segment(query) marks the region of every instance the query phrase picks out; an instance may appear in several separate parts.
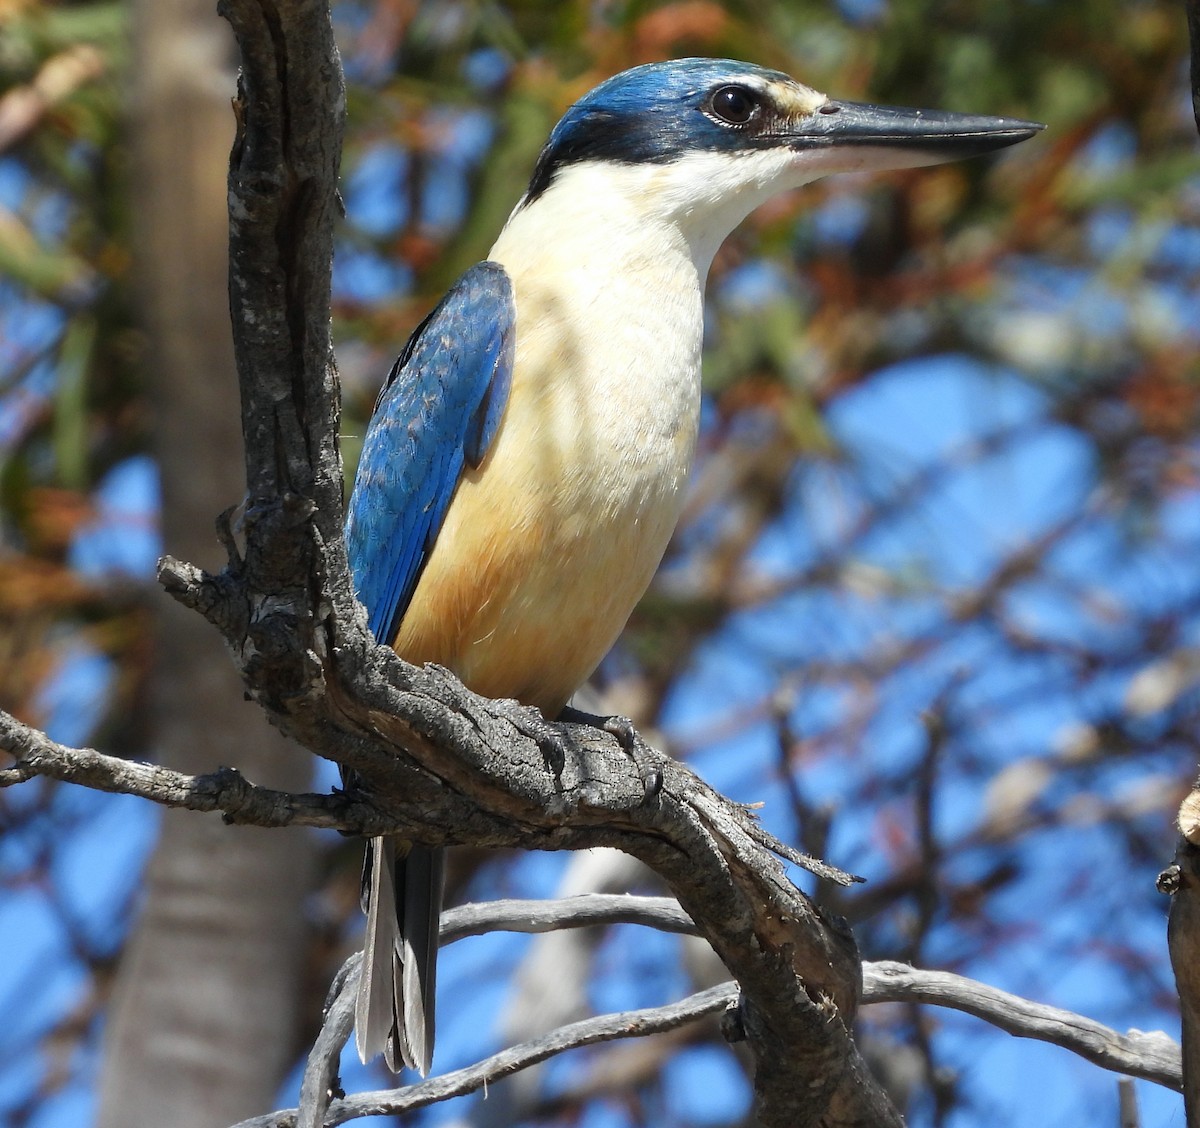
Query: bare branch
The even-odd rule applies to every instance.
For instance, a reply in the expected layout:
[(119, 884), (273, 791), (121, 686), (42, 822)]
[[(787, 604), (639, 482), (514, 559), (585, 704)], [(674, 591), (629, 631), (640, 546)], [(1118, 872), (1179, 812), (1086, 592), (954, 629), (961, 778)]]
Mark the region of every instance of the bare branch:
[[(1015, 1036), (1050, 1042), (1108, 1070), (1147, 1080), (1178, 1091), (1182, 1086), (1179, 1044), (1163, 1032), (1132, 1031), (1124, 1035), (1100, 1023), (1064, 1009), (1036, 1003), (964, 976), (946, 972), (919, 969), (892, 961), (864, 962), (863, 1005), (890, 1002), (905, 1002), (939, 1006), (966, 1012)], [(636, 923), (668, 932), (694, 933), (696, 928), (671, 898), (592, 894), (549, 901), (510, 900), (466, 905), (448, 911), (443, 917), (441, 944), (449, 944), (467, 936), (497, 930), (531, 933), (601, 924)], [(734, 993), (736, 984), (726, 985)]]
[[(1039, 1004), (958, 974), (920, 969), (892, 961), (864, 962), (863, 1005), (890, 1002), (920, 1003), (964, 1011), (1015, 1036), (1051, 1042), (1105, 1069), (1150, 1081), (1178, 1091), (1181, 1085), (1180, 1045), (1163, 1032), (1132, 1031), (1124, 1035), (1100, 1023), (1064, 1009)], [(634, 922), (663, 931), (695, 934), (695, 926), (672, 898), (598, 894), (590, 894), (548, 901), (510, 900), (464, 905), (444, 913), (440, 942), (447, 945), (465, 937), (496, 930), (535, 933), (559, 928)]]
[(0, 788), (17, 785), (37, 776), (78, 784), (98, 791), (134, 795), (166, 806), (203, 812), (220, 811), (227, 823), (268, 827), (309, 826), (355, 833), (373, 833), (368, 829), (381, 823), (378, 811), (345, 795), (296, 794), (255, 786), (234, 768), (221, 768), (200, 776), (192, 776), (163, 767), (107, 755), (90, 748), (72, 748), (56, 743), (44, 734), (0, 710), (0, 748), (15, 757), (15, 766), (0, 771)]
[(1179, 1045), (1162, 1032), (1131, 1031), (1123, 1035), (1102, 1024), (1063, 1009), (1039, 1004), (952, 973), (920, 970), (890, 960), (864, 964), (864, 1003), (909, 1001), (943, 1006), (969, 1013), (1016, 1036), (1049, 1042), (1071, 1051), (1103, 1068), (1154, 1082), (1177, 1091), (1182, 1087)]
[[(324, 1123), (331, 1126), (369, 1115), (399, 1115), (454, 1097), (462, 1096), (565, 1051), (625, 1037), (639, 1037), (667, 1031), (728, 1008), (737, 998), (736, 987), (724, 983), (670, 1005), (601, 1016), (565, 1026), (543, 1037), (497, 1053), (473, 1066), (402, 1089), (363, 1093), (332, 1102)], [(241, 1122), (234, 1128), (291, 1128), (298, 1124), (296, 1109), (288, 1109)]]
[(341, 1051), (349, 1039), (353, 1029), (357, 979), (361, 969), (362, 953), (357, 951), (343, 964), (331, 987), (326, 1003), (322, 1028), (309, 1054), (301, 1085), (299, 1104), (296, 1114), (296, 1128), (323, 1128), (331, 1099), (342, 1094), (338, 1085), (338, 1069)]
[[(1179, 1044), (1162, 1032), (1132, 1031), (1123, 1035), (1102, 1024), (1063, 1009), (1036, 1003), (954, 973), (923, 970), (892, 961), (865, 962), (863, 1004), (902, 1002), (946, 1007), (968, 1013), (1015, 1036), (1050, 1042), (1108, 1070), (1147, 1080), (1178, 1091), (1182, 1085)], [(501, 930), (535, 934), (561, 928), (633, 923), (681, 934), (695, 933), (695, 926), (672, 898), (625, 895), (588, 894), (548, 901), (510, 900), (469, 904), (448, 910), (442, 918), (441, 943), (445, 945), (470, 936)], [(349, 1037), (350, 1025), (341, 1026), (327, 1039), (329, 1027), (337, 1022), (334, 1003), (319, 1042), (330, 1061)], [(337, 982), (352, 985), (361, 957), (357, 952), (340, 971)], [(739, 997), (737, 983), (729, 982), (712, 989), (723, 992), (731, 1007)], [(544, 1059), (538, 1058), (513, 1067), (511, 1073)], [(645, 1031), (630, 1029), (627, 1034), (634, 1037)]]
[(467, 937), (497, 931), (509, 931), (521, 933), (544, 933), (560, 929), (624, 923), (638, 924), (666, 932), (690, 935), (698, 933), (695, 924), (673, 898), (595, 893), (551, 900), (530, 900), (509, 899), (458, 906), (443, 913), (439, 941), (444, 946)]

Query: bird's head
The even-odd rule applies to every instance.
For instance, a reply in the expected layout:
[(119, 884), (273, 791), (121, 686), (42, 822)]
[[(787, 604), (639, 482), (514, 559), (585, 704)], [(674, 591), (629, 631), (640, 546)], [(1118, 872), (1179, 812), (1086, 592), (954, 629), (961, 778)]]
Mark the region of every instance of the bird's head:
[(592, 191), (605, 182), (613, 192), (638, 193), (658, 212), (693, 228), (688, 239), (716, 246), (757, 205), (773, 195), (831, 173), (915, 167), (977, 155), (1025, 140), (1042, 128), (1041, 124), (1013, 119), (879, 106), (832, 99), (779, 72), (732, 60), (695, 58), (643, 65), (621, 73), (598, 85), (570, 108), (555, 127), (538, 160), (522, 206), (529, 206), (586, 165), (593, 175), (588, 178)]

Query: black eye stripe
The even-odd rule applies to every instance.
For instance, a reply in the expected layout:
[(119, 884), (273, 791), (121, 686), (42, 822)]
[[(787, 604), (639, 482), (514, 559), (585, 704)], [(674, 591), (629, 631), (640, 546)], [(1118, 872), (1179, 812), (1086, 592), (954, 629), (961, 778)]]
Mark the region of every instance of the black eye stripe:
[(744, 86), (732, 85), (719, 86), (709, 97), (707, 109), (712, 117), (724, 124), (735, 126), (746, 125), (761, 113), (762, 107), (761, 96), (755, 91)]
[(537, 199), (551, 186), (563, 170), (582, 161), (605, 161), (623, 164), (661, 164), (677, 159), (684, 152), (703, 150), (730, 152), (775, 145), (779, 135), (787, 130), (792, 116), (787, 108), (777, 104), (769, 84), (784, 85), (789, 81), (784, 75), (764, 72), (767, 82), (761, 85), (755, 74), (741, 81), (722, 71), (704, 75), (704, 81), (682, 83), (664, 93), (653, 91), (645, 113), (646, 99), (627, 96), (580, 102), (559, 123), (539, 156), (524, 199), (525, 206)]

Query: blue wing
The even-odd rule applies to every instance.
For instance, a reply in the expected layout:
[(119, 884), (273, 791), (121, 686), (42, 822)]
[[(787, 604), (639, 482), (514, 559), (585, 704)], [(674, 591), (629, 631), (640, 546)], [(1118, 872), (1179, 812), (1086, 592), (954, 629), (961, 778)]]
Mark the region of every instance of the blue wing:
[(382, 389), (367, 432), (348, 508), (346, 538), (352, 578), (359, 598), (367, 608), (370, 628), (379, 642), (393, 641), (466, 465), (478, 466), (486, 454), (506, 406), (512, 373), (515, 312), (511, 282), (502, 266), (483, 261), (466, 272), (411, 336)]

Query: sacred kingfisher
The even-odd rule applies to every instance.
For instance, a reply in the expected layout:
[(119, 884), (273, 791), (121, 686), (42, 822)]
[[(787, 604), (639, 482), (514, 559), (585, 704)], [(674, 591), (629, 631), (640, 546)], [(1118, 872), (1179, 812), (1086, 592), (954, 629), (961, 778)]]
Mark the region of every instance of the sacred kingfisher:
[[(695, 58), (638, 66), (601, 83), (566, 112), (538, 157), (530, 182), (485, 261), (469, 269), (414, 332), (383, 386), (367, 433), (348, 510), (346, 537), (353, 579), (375, 637), (412, 663), (439, 662), (477, 693), (535, 706), (552, 721), (610, 649), (661, 560), (679, 515), (698, 429), (704, 285), (718, 246), (755, 207), (781, 192), (836, 172), (919, 167), (983, 153), (1029, 139), (1042, 125), (1013, 119), (884, 107), (831, 99), (782, 73), (742, 62)], [(433, 1047), (435, 962), (443, 877), (442, 851), (379, 837), (371, 842), (363, 881), (367, 929), (356, 1016), (356, 1044), (363, 1061), (382, 1051), (389, 1066), (429, 1071)]]

